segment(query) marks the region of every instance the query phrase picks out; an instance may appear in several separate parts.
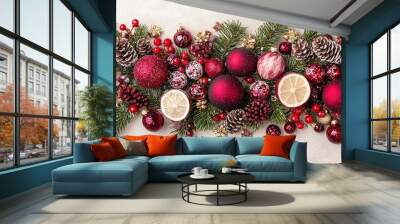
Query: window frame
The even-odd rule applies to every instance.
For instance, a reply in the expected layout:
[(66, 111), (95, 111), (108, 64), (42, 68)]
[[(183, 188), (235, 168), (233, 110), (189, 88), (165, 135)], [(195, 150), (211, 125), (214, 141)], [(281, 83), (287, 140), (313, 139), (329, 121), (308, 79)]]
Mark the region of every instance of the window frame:
[[(369, 113), (369, 133), (369, 140), (370, 150), (383, 152), (395, 154), (400, 154), (400, 152), (396, 152), (392, 151), (392, 129), (391, 125), (392, 121), (400, 121), (400, 117), (392, 117), (391, 86), (392, 76), (399, 72), (400, 72), (400, 67), (395, 68), (391, 69), (391, 32), (395, 27), (400, 26), (400, 20), (392, 25), (374, 39), (368, 44), (369, 50)], [(373, 81), (382, 77), (386, 77), (387, 94), (387, 103), (386, 107), (387, 113), (385, 118), (373, 118)], [(373, 44), (385, 35), (387, 35), (387, 53), (386, 51), (387, 58), (386, 71), (375, 75), (373, 73)], [(381, 150), (374, 148), (373, 127), (373, 122), (377, 121), (386, 121), (387, 131), (386, 146), (387, 144), (386, 150)]]
[[(72, 156), (74, 151), (75, 135), (75, 124), (80, 118), (75, 116), (75, 109), (72, 105), (70, 116), (59, 116), (53, 115), (53, 60), (57, 60), (71, 67), (71, 90), (72, 94), (71, 105), (75, 104), (76, 93), (74, 88), (75, 78), (75, 69), (79, 70), (87, 75), (89, 81), (88, 86), (92, 86), (91, 59), (91, 39), (92, 31), (82, 19), (65, 0), (60, 0), (63, 5), (72, 12), (70, 20), (72, 28), (71, 33), (71, 58), (68, 59), (54, 52), (53, 35), (54, 30), (53, 27), (53, 0), (49, 0), (49, 45), (48, 49), (39, 45), (20, 35), (20, 0), (14, 0), (13, 3), (14, 16), (13, 21), (14, 30), (12, 31), (0, 26), (0, 34), (13, 40), (13, 50), (12, 54), (13, 60), (12, 68), (14, 83), (14, 87), (13, 112), (4, 112), (0, 111), (0, 115), (5, 117), (10, 116), (13, 120), (13, 166), (0, 168), (0, 172), (21, 167), (45, 162), (51, 160), (56, 160)], [(46, 86), (48, 93), (44, 93), (48, 96), (48, 113), (45, 115), (21, 113), (20, 108), (20, 52), (20, 45), (22, 44), (48, 56), (49, 60), (48, 65), (48, 82)], [(31, 163), (21, 164), (20, 157), (20, 119), (25, 117), (30, 118), (43, 118), (47, 119), (48, 125), (48, 134), (47, 139), (48, 143), (47, 148), (48, 153), (47, 157), (40, 161)], [(67, 155), (57, 156), (53, 155), (54, 150), (53, 143), (53, 123), (58, 120), (71, 121), (71, 153)], [(75, 18), (81, 23), (88, 32), (88, 70), (75, 63)], [(33, 70), (33, 82), (36, 83), (36, 70)], [(26, 74), (27, 81), (30, 80), (30, 73)], [(38, 79), (39, 83), (41, 83), (41, 79)]]

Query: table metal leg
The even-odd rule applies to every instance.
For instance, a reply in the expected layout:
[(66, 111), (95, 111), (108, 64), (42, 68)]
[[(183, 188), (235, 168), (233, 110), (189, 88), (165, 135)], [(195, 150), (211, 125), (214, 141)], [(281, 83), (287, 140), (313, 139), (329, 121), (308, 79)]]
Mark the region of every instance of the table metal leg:
[(198, 187), (197, 186), (199, 185), (195, 184), (195, 191), (196, 193), (198, 191)]
[(217, 206), (219, 206), (219, 184), (217, 184)]

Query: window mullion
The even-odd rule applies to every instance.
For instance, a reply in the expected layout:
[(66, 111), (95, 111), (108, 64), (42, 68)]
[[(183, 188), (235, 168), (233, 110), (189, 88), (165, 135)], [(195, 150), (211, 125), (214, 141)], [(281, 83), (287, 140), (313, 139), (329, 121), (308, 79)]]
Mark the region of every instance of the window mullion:
[[(387, 114), (388, 118), (391, 118), (392, 117), (391, 108), (391, 75), (390, 72), (387, 76), (387, 90), (388, 88), (387, 95), (387, 110), (388, 110)], [(391, 57), (390, 59), (391, 46), (390, 42), (391, 38), (391, 34), (390, 29), (387, 33), (387, 71), (391, 70), (390, 69), (390, 65)], [(391, 142), (392, 144), (391, 135), (391, 120), (388, 120), (387, 125), (387, 136), (388, 146), (387, 151), (390, 152), (391, 152)]]
[[(74, 66), (71, 67), (71, 85), (72, 97), (71, 114), (72, 112), (71, 117), (75, 118), (75, 70), (75, 18), (75, 13), (73, 10), (71, 16), (72, 30), (71, 34), (72, 36), (71, 41), (72, 41), (71, 45), (72, 47), (71, 48), (72, 62)], [(73, 119), (71, 126), (72, 124), (71, 137), (71, 145), (72, 155), (74, 154), (75, 132), (76, 121), (74, 120)]]
[[(53, 121), (52, 117), (53, 115), (53, 96), (52, 92), (53, 88), (53, 59), (52, 55), (49, 55), (49, 62), (48, 81), (49, 85), (48, 86), (49, 95), (48, 93), (49, 102), (49, 108), (48, 112), (50, 117), (48, 120), (48, 140), (49, 144), (48, 145), (49, 159), (53, 159)], [(49, 48), (50, 52), (53, 52), (53, 0), (49, 0)]]

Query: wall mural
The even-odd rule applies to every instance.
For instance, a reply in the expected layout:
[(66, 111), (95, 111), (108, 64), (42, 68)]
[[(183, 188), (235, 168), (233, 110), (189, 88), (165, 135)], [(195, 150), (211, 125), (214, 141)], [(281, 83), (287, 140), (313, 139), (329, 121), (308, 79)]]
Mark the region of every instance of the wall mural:
[(248, 33), (238, 20), (216, 22), (215, 26), (207, 30), (193, 32), (189, 26), (179, 27), (173, 36), (164, 38), (162, 28), (156, 25), (148, 26), (141, 24), (138, 19), (133, 19), (131, 25), (121, 24), (116, 36), (117, 106), (117, 131), (121, 131), (134, 119), (141, 119), (144, 127), (150, 132), (159, 130), (164, 124), (164, 118), (173, 122), (173, 131), (184, 136), (194, 136), (198, 130), (202, 131), (213, 130), (216, 136), (225, 136), (231, 134), (250, 136), (266, 122), (272, 123), (266, 127), (266, 134), (279, 135), (286, 133), (290, 134), (309, 126), (317, 132), (324, 132), (331, 143), (341, 143), (340, 113), (341, 109), (341, 48), (342, 37), (306, 30), (302, 31), (282, 25), (267, 22), (259, 26), (255, 33)]

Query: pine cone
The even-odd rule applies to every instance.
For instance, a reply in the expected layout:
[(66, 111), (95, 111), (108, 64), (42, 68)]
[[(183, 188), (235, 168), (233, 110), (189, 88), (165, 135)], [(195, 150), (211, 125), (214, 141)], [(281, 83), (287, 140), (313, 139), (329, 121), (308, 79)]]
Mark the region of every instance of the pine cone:
[(129, 105), (133, 104), (138, 106), (139, 107), (147, 106), (149, 105), (149, 101), (147, 97), (136, 89), (129, 85), (127, 85), (123, 84), (119, 86), (118, 91), (118, 98)]
[(224, 128), (230, 133), (235, 133), (240, 131), (244, 123), (245, 117), (245, 111), (242, 109), (235, 109), (237, 110), (233, 110), (228, 113), (225, 120), (223, 124)]
[(323, 61), (329, 62), (330, 63), (341, 64), (342, 60), (341, 53), (342, 48), (340, 44), (336, 43), (334, 40), (330, 39), (326, 36), (318, 36), (313, 39), (312, 44), (312, 50), (317, 57)]
[(246, 120), (252, 123), (256, 123), (264, 121), (268, 119), (269, 109), (269, 104), (267, 99), (263, 98), (257, 98), (259, 99), (254, 99), (244, 108)]
[(136, 45), (136, 49), (139, 55), (142, 56), (150, 54), (152, 50), (152, 47), (149, 39), (147, 38), (141, 38), (137, 41)]
[(306, 60), (312, 56), (312, 52), (307, 41), (303, 39), (299, 38), (292, 44), (292, 49), (291, 53), (293, 57), (297, 60)]
[(121, 65), (124, 67), (130, 67), (134, 65), (138, 59), (138, 56), (136, 51), (132, 45), (130, 44), (128, 39), (126, 38), (118, 38), (117, 42), (116, 57), (116, 61)]

